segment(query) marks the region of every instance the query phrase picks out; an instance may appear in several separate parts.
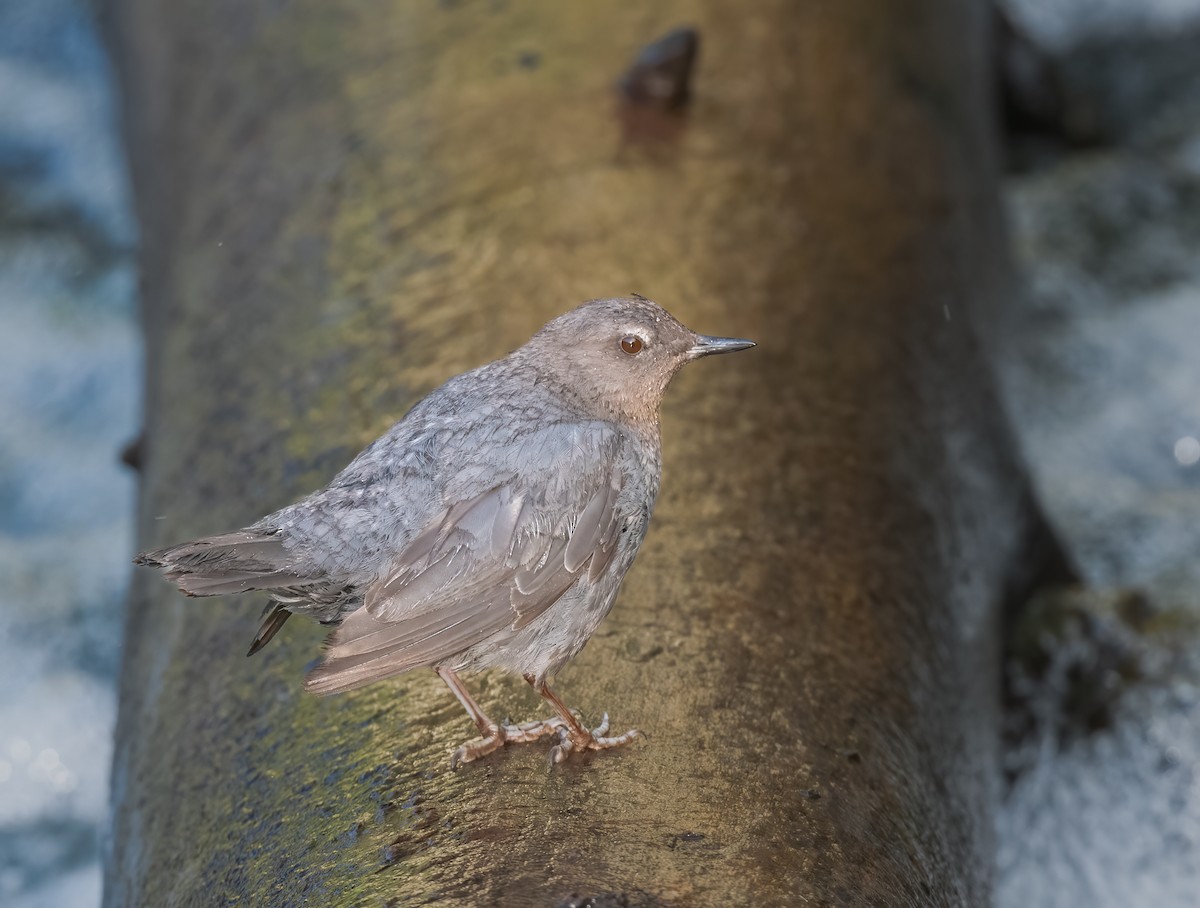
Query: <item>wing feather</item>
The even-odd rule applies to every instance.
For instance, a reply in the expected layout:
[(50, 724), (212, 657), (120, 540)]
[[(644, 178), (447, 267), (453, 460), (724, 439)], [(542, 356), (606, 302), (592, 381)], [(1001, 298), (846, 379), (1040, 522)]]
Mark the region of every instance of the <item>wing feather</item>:
[(563, 555), (565, 569), (573, 573), (577, 572), (582, 565), (593, 556), (603, 534), (610, 522), (615, 495), (611, 482), (605, 484), (590, 500), (579, 517), (574, 531), (567, 542)]
[(622, 481), (615, 464), (615, 441), (591, 457), (590, 470), (576, 470), (572, 482), (547, 485), (556, 491), (575, 489), (575, 502), (547, 499), (546, 486), (540, 495), (516, 479), (451, 505), (414, 536), (395, 559), (387, 575), (367, 590), (363, 606), (346, 618), (331, 637), (325, 658), (305, 682), (309, 690), (324, 694), (346, 690), (418, 667), (438, 664), (507, 627), (520, 628), (532, 622), (585, 576), (594, 582), (613, 558), (622, 521), (616, 511)]

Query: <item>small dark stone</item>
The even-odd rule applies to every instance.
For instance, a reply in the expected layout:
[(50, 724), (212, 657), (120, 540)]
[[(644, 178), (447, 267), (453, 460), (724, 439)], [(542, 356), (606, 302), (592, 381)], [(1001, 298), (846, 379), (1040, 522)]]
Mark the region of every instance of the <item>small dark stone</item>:
[(675, 110), (685, 105), (690, 98), (690, 82), (699, 47), (699, 32), (693, 27), (680, 27), (669, 32), (641, 49), (633, 63), (618, 83), (619, 90), (626, 101), (633, 104)]
[(612, 893), (606, 893), (595, 896), (585, 896), (573, 894), (563, 901), (559, 903), (558, 908), (628, 908), (629, 903), (622, 894)]
[(661, 908), (664, 903), (655, 896), (640, 890), (634, 890), (626, 893), (609, 892), (592, 895), (573, 893), (556, 904), (555, 908)]
[(140, 471), (143, 463), (144, 443), (145, 433), (141, 432), (137, 437), (129, 441), (121, 450), (119, 455), (121, 462), (131, 469), (136, 471)]
[(1004, 121), (1009, 130), (1059, 132), (1063, 116), (1064, 102), (1060, 75), (1053, 61), (1024, 30), (1017, 25), (1000, 4), (993, 4), (996, 64)]

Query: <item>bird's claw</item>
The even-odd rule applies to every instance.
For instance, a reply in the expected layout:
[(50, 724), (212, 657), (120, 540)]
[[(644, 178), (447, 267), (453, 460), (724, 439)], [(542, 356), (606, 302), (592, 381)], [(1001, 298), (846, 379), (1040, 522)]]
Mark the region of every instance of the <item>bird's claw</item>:
[(475, 761), (509, 744), (533, 742), (562, 730), (566, 725), (565, 719), (558, 717), (522, 723), (496, 726), (487, 734), (467, 742), (456, 749), (451, 758), (451, 769), (455, 770), (463, 764)]
[(575, 751), (600, 750), (626, 745), (643, 734), (635, 728), (613, 737), (605, 737), (609, 727), (609, 717), (605, 712), (599, 726), (589, 732), (581, 728), (582, 734), (572, 729), (565, 723), (558, 729), (559, 741), (551, 750), (549, 757), (551, 767), (563, 762)]

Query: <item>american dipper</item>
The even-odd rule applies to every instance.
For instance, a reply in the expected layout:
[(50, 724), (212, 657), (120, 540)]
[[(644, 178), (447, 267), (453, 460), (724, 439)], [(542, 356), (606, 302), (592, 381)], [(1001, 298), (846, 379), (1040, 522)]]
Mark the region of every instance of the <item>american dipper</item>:
[[(420, 667), (432, 667), (465, 707), (482, 735), (457, 749), (451, 765), (472, 761), (505, 745), (558, 734), (550, 761), (561, 762), (572, 752), (624, 745), (639, 735), (636, 729), (608, 738), (606, 714), (598, 728), (589, 731), (546, 682), (583, 647), (609, 610), (645, 536), (661, 479), (660, 404), (670, 380), (683, 365), (699, 357), (751, 348), (751, 341), (695, 334), (644, 296), (590, 301), (546, 324), (530, 341), (504, 358), (455, 377), (417, 403), (406, 416), (355, 458), (328, 486), (246, 528), (139, 555), (135, 563), (157, 567), (188, 596), (210, 596), (264, 589), (273, 600), (248, 654), (261, 650), (294, 611), (334, 626), (322, 662), (306, 678), (305, 689), (321, 695), (344, 691)], [(486, 715), (459, 678), (458, 671), (493, 667), (520, 674), (558, 713), (552, 720), (501, 726)]]

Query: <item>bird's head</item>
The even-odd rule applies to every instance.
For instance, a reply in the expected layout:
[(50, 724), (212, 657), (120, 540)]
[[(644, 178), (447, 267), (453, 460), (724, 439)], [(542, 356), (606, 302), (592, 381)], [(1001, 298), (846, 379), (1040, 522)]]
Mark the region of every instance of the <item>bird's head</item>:
[(517, 354), (537, 370), (549, 374), (592, 409), (636, 421), (657, 418), (661, 400), (670, 381), (683, 365), (703, 356), (744, 350), (756, 344), (742, 339), (701, 335), (687, 328), (656, 303), (638, 295), (589, 301), (547, 323)]

